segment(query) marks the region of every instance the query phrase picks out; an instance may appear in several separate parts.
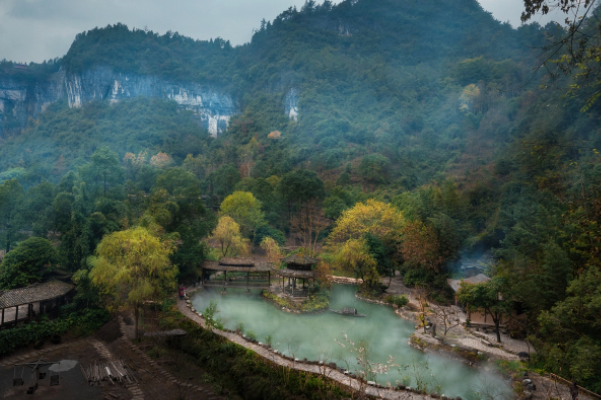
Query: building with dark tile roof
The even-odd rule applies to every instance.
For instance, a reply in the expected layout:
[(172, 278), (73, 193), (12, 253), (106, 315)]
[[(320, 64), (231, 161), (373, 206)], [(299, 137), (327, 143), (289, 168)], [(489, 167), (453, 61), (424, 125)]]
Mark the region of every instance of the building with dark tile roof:
[(18, 323), (28, 321), (40, 315), (58, 316), (58, 310), (60, 306), (66, 304), (70, 299), (74, 286), (71, 284), (56, 280), (31, 285), (27, 287), (3, 291), (0, 291), (0, 307), (1, 311), (0, 324), (0, 328), (6, 328), (14, 325)]

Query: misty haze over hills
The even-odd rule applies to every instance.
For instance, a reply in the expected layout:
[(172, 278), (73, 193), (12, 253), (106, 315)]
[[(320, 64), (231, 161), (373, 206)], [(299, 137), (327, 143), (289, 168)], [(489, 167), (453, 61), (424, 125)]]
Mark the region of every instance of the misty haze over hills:
[[(303, 7), (286, 9), (270, 22), (263, 20), (249, 42), (235, 47), (226, 39), (197, 40), (172, 32), (162, 34), (118, 24), (79, 33), (66, 54), (51, 61), (26, 65), (4, 60), (0, 68), (0, 249), (16, 249), (32, 237), (45, 239), (57, 247), (54, 262), (66, 270), (86, 274), (104, 264), (97, 259), (102, 243), (124, 235), (145, 235), (155, 241), (174, 245), (165, 259), (174, 267), (172, 283), (198, 279), (203, 261), (259, 253), (283, 255), (309, 254), (321, 259), (319, 274), (339, 273), (363, 279), (362, 294), (384, 299), (385, 277), (413, 290), (425, 287), (436, 304), (452, 305), (456, 295), (446, 279), (464, 277), (466, 268), (487, 276), (482, 279), (494, 301), (503, 302), (503, 313), (516, 314), (504, 329), (517, 340), (529, 339), (536, 351), (524, 367), (563, 375), (597, 391), (601, 390), (601, 337), (598, 327), (600, 208), (598, 189), (601, 182), (598, 89), (595, 82), (576, 91), (574, 70), (550, 78), (548, 71), (559, 71), (543, 49), (567, 34), (558, 24), (513, 26), (498, 21), (475, 0), (346, 0), (339, 3), (307, 1)], [(235, 237), (232, 248), (218, 247), (220, 231)], [(314, 300), (323, 307), (329, 294), (319, 283)], [(581, 65), (596, 66), (594, 58)], [(583, 25), (592, 32), (596, 24)], [(568, 334), (575, 325), (579, 334)]]

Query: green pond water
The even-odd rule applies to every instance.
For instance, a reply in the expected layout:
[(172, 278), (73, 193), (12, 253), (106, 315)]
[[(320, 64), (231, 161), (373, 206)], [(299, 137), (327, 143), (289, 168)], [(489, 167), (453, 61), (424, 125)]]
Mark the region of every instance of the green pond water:
[[(344, 307), (355, 308), (361, 313), (368, 316), (363, 318), (343, 316), (330, 312), (308, 315), (290, 314), (282, 311), (259, 296), (259, 291), (253, 291), (249, 296), (244, 289), (228, 289), (227, 295), (221, 295), (219, 290), (203, 290), (193, 296), (192, 303), (197, 310), (204, 310), (213, 299), (218, 305), (218, 316), (226, 328), (236, 330), (241, 322), (245, 332), (254, 331), (258, 341), (264, 342), (267, 335), (272, 336), (272, 346), (282, 353), (299, 359), (332, 362), (353, 372), (357, 370), (355, 356), (349, 350), (344, 334), (357, 345), (368, 342), (369, 362), (386, 363), (390, 356), (394, 357), (394, 363), (401, 367), (391, 367), (387, 373), (376, 376), (375, 380), (382, 385), (402, 383), (416, 388), (418, 377), (427, 384), (429, 391), (435, 391), (439, 385), (441, 393), (451, 397), (460, 396), (465, 399), (476, 399), (487, 396), (483, 393), (491, 390), (509, 397), (511, 390), (501, 377), (491, 372), (474, 369), (454, 360), (423, 353), (410, 347), (407, 342), (414, 329), (414, 324), (398, 317), (391, 307), (372, 304), (356, 299), (354, 295), (355, 288), (351, 286), (333, 285), (331, 292), (330, 308), (338, 310)], [(336, 340), (348, 347), (340, 346)]]

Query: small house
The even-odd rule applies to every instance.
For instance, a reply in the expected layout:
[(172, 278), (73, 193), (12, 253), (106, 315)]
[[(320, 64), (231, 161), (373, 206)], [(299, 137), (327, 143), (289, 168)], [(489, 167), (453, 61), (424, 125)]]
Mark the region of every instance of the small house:
[[(466, 310), (466, 316), (472, 325), (487, 327), (485, 326), (494, 326), (494, 322), (492, 316), (488, 314), (485, 310)], [(459, 291), (462, 282), (473, 284), (477, 284), (490, 281), (489, 277), (483, 274), (479, 274), (465, 279), (446, 279), (449, 285), (455, 293)], [(504, 326), (510, 315), (504, 316), (501, 316), (500, 326)], [(455, 305), (459, 305), (456, 297), (455, 299)], [(512, 315), (517, 314), (513, 310)]]
[(74, 286), (70, 284), (57, 280), (53, 280), (47, 282), (31, 285), (27, 287), (3, 291), (0, 291), (0, 307), (1, 311), (0, 322), (0, 329), (10, 328), (21, 322), (26, 322), (36, 318), (37, 316), (46, 315), (50, 317), (58, 317), (59, 307), (67, 303), (71, 300), (71, 296)]

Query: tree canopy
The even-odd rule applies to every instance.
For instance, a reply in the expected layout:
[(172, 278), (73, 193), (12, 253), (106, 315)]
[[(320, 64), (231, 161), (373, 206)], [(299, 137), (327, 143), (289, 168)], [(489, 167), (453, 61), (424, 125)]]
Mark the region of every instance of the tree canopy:
[(169, 242), (162, 242), (143, 228), (138, 227), (106, 235), (99, 244), (91, 261), (92, 269), (90, 273), (93, 282), (115, 293), (118, 301), (123, 301), (134, 309), (136, 318), (135, 333), (138, 334), (139, 309), (144, 301), (151, 300), (161, 300), (170, 290), (174, 290), (176, 286), (177, 266), (172, 264), (169, 257), (173, 252), (173, 244)]
[(58, 258), (56, 250), (52, 244), (46, 239), (38, 237), (30, 237), (19, 244), (5, 256), (0, 265), (0, 289), (7, 290), (27, 286), (31, 284), (41, 282), (45, 274), (51, 271), (56, 265)]

